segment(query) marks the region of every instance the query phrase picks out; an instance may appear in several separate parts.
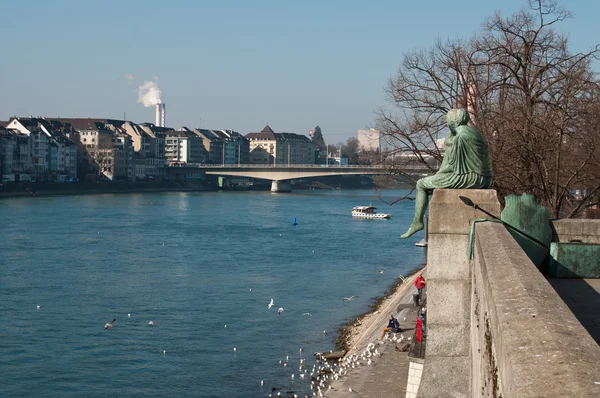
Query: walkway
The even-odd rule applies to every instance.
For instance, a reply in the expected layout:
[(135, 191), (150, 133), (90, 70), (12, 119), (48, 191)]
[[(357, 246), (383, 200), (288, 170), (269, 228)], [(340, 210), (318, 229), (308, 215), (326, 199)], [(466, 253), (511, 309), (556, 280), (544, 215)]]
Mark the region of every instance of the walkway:
[[(408, 353), (395, 350), (402, 344), (389, 341), (376, 345), (381, 354), (370, 366), (366, 364), (352, 370), (343, 378), (331, 384), (332, 388), (324, 396), (331, 398), (350, 398), (361, 397), (378, 398), (405, 397), (409, 368), (409, 362)], [(389, 315), (393, 314), (399, 320), (405, 337), (413, 335), (419, 308), (413, 305), (413, 296), (416, 292), (413, 282), (416, 275), (407, 279), (406, 290), (394, 300), (383, 303), (378, 312), (377, 317), (373, 319), (370, 326), (359, 339), (356, 345), (350, 349), (349, 354), (356, 353), (360, 354), (370, 342), (376, 343), (380, 337), (382, 328), (387, 325)]]

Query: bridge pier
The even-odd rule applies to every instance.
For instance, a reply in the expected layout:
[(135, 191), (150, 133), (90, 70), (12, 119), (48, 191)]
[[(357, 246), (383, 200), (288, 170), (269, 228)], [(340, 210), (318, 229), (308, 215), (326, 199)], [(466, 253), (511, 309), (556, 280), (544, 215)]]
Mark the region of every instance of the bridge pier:
[(285, 181), (281, 181), (273, 180), (272, 183), (271, 188), (271, 192), (279, 192), (277, 193), (291, 192), (291, 186), (289, 182)]

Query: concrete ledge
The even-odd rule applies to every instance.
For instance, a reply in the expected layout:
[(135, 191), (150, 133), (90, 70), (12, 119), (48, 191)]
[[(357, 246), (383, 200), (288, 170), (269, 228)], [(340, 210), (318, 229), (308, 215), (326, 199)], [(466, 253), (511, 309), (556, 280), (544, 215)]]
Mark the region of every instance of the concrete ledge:
[(551, 221), (553, 232), (552, 242), (558, 242), (567, 243), (574, 240), (578, 240), (584, 243), (593, 244), (600, 244), (600, 219), (564, 219)]
[(417, 397), (423, 398), (442, 397), (466, 398), (471, 396), (469, 383), (471, 362), (470, 358), (452, 357), (431, 357), (427, 356)]
[(475, 272), (481, 272), (483, 286), (476, 286), (476, 290), (485, 289), (487, 306), (478, 310), (486, 312), (493, 345), (500, 389), (505, 397), (600, 397), (600, 391), (600, 354), (600, 348), (533, 264), (502, 225), (495, 223), (481, 223), (476, 225), (476, 251)]
[(428, 226), (429, 234), (459, 234), (468, 235), (470, 231), (471, 221), (476, 218), (485, 218), (489, 216), (482, 212), (466, 205), (459, 199), (459, 195), (467, 197), (487, 211), (499, 217), (501, 209), (495, 190), (455, 189), (435, 189), (430, 202), (436, 206), (430, 206), (429, 215), (429, 224)]

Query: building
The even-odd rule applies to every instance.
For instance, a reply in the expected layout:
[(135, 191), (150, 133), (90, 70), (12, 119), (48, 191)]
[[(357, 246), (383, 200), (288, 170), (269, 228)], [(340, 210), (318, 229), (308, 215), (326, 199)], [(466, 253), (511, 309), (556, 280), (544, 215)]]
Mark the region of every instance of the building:
[(161, 181), (165, 179), (167, 164), (165, 150), (165, 131), (169, 131), (172, 129), (158, 127), (150, 123), (137, 124), (130, 122), (125, 122), (123, 127), (126, 134), (131, 137), (134, 154), (134, 172), (135, 180), (148, 180)]
[(30, 180), (31, 170), (30, 140), (28, 136), (14, 129), (7, 129), (3, 126), (0, 126), (0, 176), (3, 182), (7, 182), (26, 181)]
[(241, 134), (232, 130), (213, 130), (213, 133), (220, 137), (223, 147), (223, 164), (249, 164), (249, 155), (250, 149), (249, 141)]
[[(64, 130), (46, 118), (28, 118), (14, 118), (7, 125), (7, 130), (11, 130), (27, 137), (29, 143), (25, 144), (21, 139), (19, 146), (19, 157), (29, 156), (30, 160), (29, 165), (31, 177), (38, 181), (64, 181), (68, 178), (75, 178), (77, 171), (77, 144), (65, 134)], [(20, 158), (20, 165), (26, 164)], [(17, 133), (12, 135), (16, 137)], [(28, 155), (26, 152), (28, 147)]]
[(183, 127), (178, 130), (170, 130), (165, 132), (165, 152), (168, 164), (205, 164), (208, 160), (208, 154), (205, 149), (202, 138), (194, 131), (191, 130), (186, 127)]
[(313, 142), (306, 136), (293, 133), (276, 133), (267, 125), (260, 133), (250, 133), (245, 136), (249, 142), (249, 163), (254, 164), (272, 164), (276, 165), (293, 164), (315, 164), (315, 153), (317, 148)]
[(121, 120), (107, 119), (75, 118), (53, 118), (51, 122), (63, 124), (67, 128), (73, 129), (77, 133), (70, 134), (72, 140), (77, 139), (79, 151), (78, 155), (82, 159), (79, 163), (79, 173), (81, 177), (90, 180), (98, 179), (113, 181), (131, 181), (135, 178), (135, 174), (132, 139), (126, 132), (124, 127), (125, 121)]
[(382, 141), (382, 135), (380, 131), (375, 129), (358, 129), (358, 137), (359, 150), (374, 151), (381, 152), (383, 148)]
[(223, 164), (225, 159), (224, 146), (224, 142), (220, 135), (215, 132), (216, 131), (205, 129), (195, 128), (193, 131), (196, 135), (202, 139), (203, 146), (207, 154), (207, 158), (206, 163), (211, 164)]

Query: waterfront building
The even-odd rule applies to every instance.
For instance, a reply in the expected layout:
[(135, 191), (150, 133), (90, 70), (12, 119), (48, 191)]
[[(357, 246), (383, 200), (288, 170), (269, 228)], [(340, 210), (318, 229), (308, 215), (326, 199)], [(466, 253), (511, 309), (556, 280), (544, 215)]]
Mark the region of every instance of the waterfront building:
[(215, 134), (221, 138), (223, 147), (223, 164), (247, 164), (249, 161), (249, 141), (241, 134), (232, 130), (212, 130), (214, 134)]
[(131, 137), (134, 154), (134, 174), (135, 180), (149, 180), (160, 181), (164, 180), (166, 172), (165, 131), (170, 131), (171, 129), (156, 126), (150, 123), (146, 123), (138, 124), (130, 122), (125, 122), (123, 126), (125, 133)]
[(97, 178), (112, 181), (132, 181), (134, 177), (134, 165), (132, 140), (123, 128), (124, 121), (111, 119), (71, 118), (54, 118), (50, 120), (54, 123), (62, 123), (65, 127), (75, 130), (78, 134), (70, 134), (72, 140), (77, 139), (80, 152), (78, 154), (81, 158), (79, 165), (81, 177), (93, 180)]
[(192, 131), (202, 140), (203, 146), (207, 154), (207, 158), (206, 163), (211, 164), (223, 164), (225, 156), (224, 149), (224, 142), (220, 135), (215, 132), (216, 131), (205, 129), (196, 128)]
[(3, 182), (9, 182), (26, 180), (30, 180), (31, 170), (30, 142), (29, 137), (14, 129), (7, 129), (3, 126), (0, 126), (0, 176)]
[(316, 145), (306, 136), (293, 133), (276, 133), (267, 125), (261, 132), (255, 133), (250, 133), (245, 136), (249, 142), (249, 163), (254, 164), (314, 164), (315, 160)]
[[(21, 140), (18, 151), (21, 158), (29, 155), (30, 161), (31, 176), (38, 181), (63, 181), (69, 178), (75, 178), (77, 171), (77, 155), (76, 144), (66, 135), (63, 130), (47, 119), (31, 117), (27, 118), (14, 118), (7, 125), (7, 130), (13, 130), (28, 139), (27, 145)], [(23, 164), (22, 158), (19, 163)]]
[(198, 164), (202, 164), (207, 162), (208, 154), (207, 154), (203, 144), (202, 138), (186, 127), (182, 127), (178, 130), (170, 130), (165, 132), (165, 151), (167, 162), (171, 165)]

